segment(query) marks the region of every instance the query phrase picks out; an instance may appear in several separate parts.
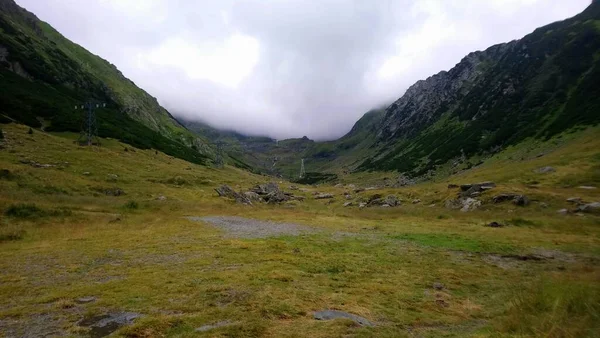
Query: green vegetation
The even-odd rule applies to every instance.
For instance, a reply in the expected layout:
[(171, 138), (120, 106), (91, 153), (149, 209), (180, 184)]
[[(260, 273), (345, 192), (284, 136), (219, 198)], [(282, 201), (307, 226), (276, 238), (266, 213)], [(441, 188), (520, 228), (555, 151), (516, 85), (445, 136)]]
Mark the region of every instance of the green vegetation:
[(8, 217), (27, 219), (35, 219), (45, 217), (60, 217), (69, 216), (72, 214), (70, 210), (66, 208), (60, 208), (49, 210), (45, 210), (39, 207), (34, 204), (17, 204), (9, 206), (5, 211), (4, 215)]
[(429, 247), (470, 252), (485, 253), (508, 253), (517, 251), (513, 245), (486, 240), (482, 241), (463, 237), (455, 234), (450, 235), (440, 234), (403, 234), (399, 235), (393, 236), (394, 239), (410, 241)]
[(498, 324), (498, 328), (519, 336), (570, 337), (595, 337), (598, 332), (598, 324), (600, 320), (600, 288), (597, 283), (593, 283), (589, 280), (574, 280), (562, 277), (554, 277), (548, 280), (539, 280), (519, 288), (515, 292), (509, 308)]
[[(144, 336), (189, 337), (201, 334), (194, 330), (204, 325), (229, 321), (227, 325), (203, 333), (208, 336), (344, 336), (408, 337), (416, 335), (436, 337), (594, 336), (598, 323), (599, 232), (597, 215), (558, 215), (555, 210), (573, 207), (565, 200), (573, 195), (592, 202), (600, 199), (599, 190), (562, 186), (563, 177), (580, 177), (584, 185), (599, 156), (598, 127), (541, 143), (520, 144), (497, 154), (482, 165), (455, 176), (401, 188), (385, 188), (353, 194), (352, 202), (357, 203), (375, 194), (398, 196), (404, 202), (396, 208), (343, 207), (345, 187), (323, 184), (290, 190), (288, 181), (279, 185), (306, 200), (277, 205), (243, 206), (216, 196), (213, 189), (224, 183), (242, 191), (269, 179), (229, 166), (219, 170), (175, 159), (159, 152), (133, 148), (114, 140), (102, 139), (103, 147), (92, 149), (75, 146), (72, 134), (37, 131), (28, 136), (28, 127), (11, 123), (3, 126), (9, 142), (0, 154), (0, 165), (11, 179), (0, 179), (0, 210), (0, 297), (6, 300), (0, 311), (0, 327), (11, 334), (23, 335), (26, 329), (51, 328), (61, 336), (85, 336), (87, 329), (77, 324), (81, 319), (114, 311), (133, 311), (145, 315), (117, 331), (115, 336)], [(186, 216), (234, 216), (307, 226), (315, 230), (307, 235), (258, 238), (235, 237), (206, 223), (189, 221)], [(492, 194), (519, 191), (535, 201), (528, 207), (486, 203), (480, 210), (466, 213), (444, 208), (444, 200), (457, 196), (447, 185), (492, 180), (499, 186), (482, 197), (485, 202)], [(344, 320), (314, 321), (312, 312), (333, 308), (362, 316), (378, 324), (374, 327), (360, 327)], [(339, 176), (337, 180), (363, 187), (388, 174), (361, 172)], [(62, 167), (39, 168), (18, 160), (23, 158), (51, 164), (70, 162)], [(335, 194), (334, 200), (314, 200), (314, 192)], [(535, 169), (551, 165), (557, 171), (547, 174), (535, 173)], [(493, 220), (508, 225), (499, 229), (484, 226)], [(79, 303), (79, 297), (96, 296), (95, 302)], [(50, 198), (37, 187), (60, 192)], [(126, 195), (115, 195), (116, 184)], [(117, 177), (116, 182), (108, 183), (106, 177)], [(54, 218), (57, 210), (69, 210)]]
[[(469, 157), (492, 154), (503, 148), (520, 143), (529, 138), (548, 139), (567, 130), (577, 130), (582, 126), (600, 124), (600, 89), (596, 80), (600, 75), (600, 60), (597, 56), (600, 50), (600, 31), (586, 21), (600, 19), (600, 4), (594, 2), (587, 10), (573, 18), (540, 28), (518, 41), (491, 47), (477, 56), (481, 62), (478, 67), (481, 73), (471, 81), (462, 84), (462, 90), (448, 99), (438, 98), (443, 101), (435, 112), (418, 111), (423, 117), (410, 120), (404, 116), (412, 116), (412, 103), (400, 111), (393, 107), (388, 110), (384, 123), (402, 123), (399, 129), (379, 140), (376, 156), (371, 156), (360, 165), (360, 170), (392, 170), (405, 173), (410, 176), (422, 176), (452, 160), (464, 156)], [(453, 71), (461, 71), (462, 62)]]
[(24, 11), (10, 0), (3, 5), (13, 9), (0, 12), (0, 45), (8, 50), (8, 57), (0, 65), (0, 123), (15, 121), (50, 131), (64, 131), (79, 132), (83, 116), (81, 110), (74, 110), (75, 106), (91, 100), (107, 103), (107, 108), (97, 110), (98, 130), (100, 136), (114, 138), (142, 149), (156, 149), (191, 162), (201, 164), (206, 162), (209, 156), (191, 148), (199, 138), (184, 128), (150, 96), (122, 75), (113, 65), (66, 39), (48, 25), (29, 13)]

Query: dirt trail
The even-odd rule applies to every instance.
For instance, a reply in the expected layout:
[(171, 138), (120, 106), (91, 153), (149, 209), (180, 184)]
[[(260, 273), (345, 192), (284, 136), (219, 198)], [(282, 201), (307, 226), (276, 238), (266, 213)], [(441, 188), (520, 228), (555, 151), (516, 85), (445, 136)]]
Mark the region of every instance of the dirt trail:
[(295, 236), (305, 234), (313, 233), (317, 231), (316, 229), (306, 226), (289, 223), (279, 223), (232, 216), (212, 216), (208, 217), (187, 217), (190, 221), (205, 222), (221, 229), (226, 232), (228, 236), (242, 238), (262, 238), (289, 235)]

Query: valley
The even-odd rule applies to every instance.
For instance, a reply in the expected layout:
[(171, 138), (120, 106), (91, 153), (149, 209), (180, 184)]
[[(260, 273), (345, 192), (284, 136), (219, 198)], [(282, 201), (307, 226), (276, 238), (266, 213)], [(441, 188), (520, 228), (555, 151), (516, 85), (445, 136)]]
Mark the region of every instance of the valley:
[[(281, 140), (218, 129), (168, 111), (109, 62), (85, 50), (11, 0), (0, 0), (0, 337), (598, 337), (600, 325), (600, 1), (573, 17), (540, 28), (522, 38), (468, 54), (454, 67), (416, 83), (392, 103), (367, 111), (344, 137), (328, 141), (314, 141), (305, 136)], [(88, 146), (77, 143), (86, 118), (80, 107), (85, 103), (95, 104), (99, 144)]]

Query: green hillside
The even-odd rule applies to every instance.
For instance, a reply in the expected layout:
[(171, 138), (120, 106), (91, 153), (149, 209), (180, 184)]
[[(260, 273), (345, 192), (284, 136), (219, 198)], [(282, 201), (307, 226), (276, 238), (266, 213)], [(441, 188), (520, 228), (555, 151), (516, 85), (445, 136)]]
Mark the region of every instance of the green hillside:
[(600, 3), (595, 2), (580, 14), (570, 19), (545, 26), (519, 40), (491, 47), (483, 52), (471, 53), (448, 72), (442, 72), (416, 84), (401, 98), (388, 108), (377, 135), (377, 151), (360, 165), (360, 170), (392, 170), (419, 177), (449, 162), (476, 156), (485, 156), (529, 138), (548, 138), (561, 132), (600, 123), (600, 26)]
[(50, 131), (80, 131), (82, 117), (81, 112), (74, 110), (74, 106), (89, 100), (107, 103), (107, 108), (98, 110), (99, 134), (103, 136), (116, 138), (141, 148), (155, 148), (196, 163), (204, 162), (211, 150), (202, 146), (203, 140), (180, 125), (156, 100), (125, 77), (115, 66), (68, 40), (46, 23), (39, 20), (36, 16), (15, 4), (13, 0), (0, 0), (0, 118), (3, 122), (16, 121), (37, 128), (43, 127)]

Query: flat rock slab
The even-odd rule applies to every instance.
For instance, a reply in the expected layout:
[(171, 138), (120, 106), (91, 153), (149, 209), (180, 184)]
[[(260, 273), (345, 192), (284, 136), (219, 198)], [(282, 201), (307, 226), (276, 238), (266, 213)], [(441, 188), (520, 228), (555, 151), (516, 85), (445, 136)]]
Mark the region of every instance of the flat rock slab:
[(262, 238), (289, 235), (296, 236), (315, 232), (315, 229), (305, 226), (289, 223), (281, 223), (257, 220), (231, 216), (212, 216), (208, 217), (187, 217), (188, 220), (200, 222), (206, 222), (226, 232), (229, 236), (243, 238)]
[(323, 311), (319, 311), (314, 313), (314, 318), (318, 320), (330, 320), (342, 318), (349, 319), (362, 326), (368, 326), (370, 327), (375, 326), (374, 324), (365, 318), (360, 316), (341, 311), (333, 310), (325, 310)]
[(228, 321), (222, 321), (212, 324), (204, 325), (200, 327), (195, 329), (196, 332), (205, 332), (214, 329), (227, 326), (232, 325), (232, 322)]
[(94, 338), (98, 338), (107, 336), (114, 332), (121, 327), (127, 325), (132, 324), (135, 319), (141, 317), (142, 314), (130, 312), (119, 312), (117, 313), (110, 313), (102, 315), (85, 318), (78, 323), (79, 326), (90, 328), (90, 336)]

